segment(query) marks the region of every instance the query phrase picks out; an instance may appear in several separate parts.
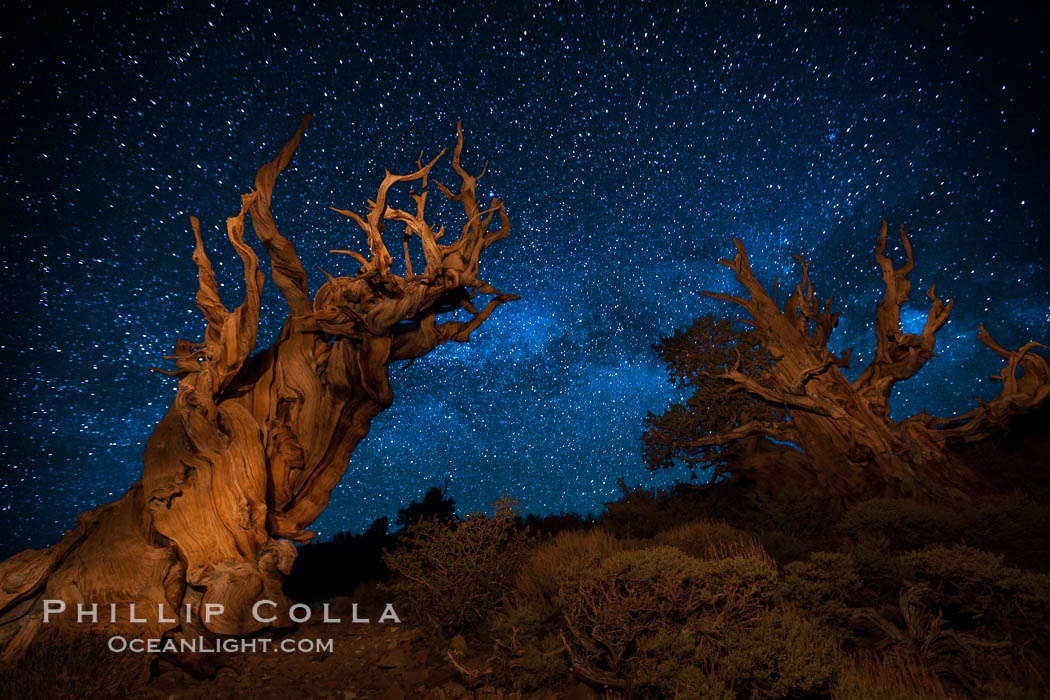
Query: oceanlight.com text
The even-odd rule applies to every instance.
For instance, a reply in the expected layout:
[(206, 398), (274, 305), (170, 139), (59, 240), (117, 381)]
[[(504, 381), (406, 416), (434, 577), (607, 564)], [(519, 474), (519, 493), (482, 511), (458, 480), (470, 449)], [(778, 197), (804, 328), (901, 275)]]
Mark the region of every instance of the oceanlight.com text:
[(332, 653), (334, 649), (333, 639), (302, 639), (240, 638), (210, 639), (202, 637), (175, 639), (149, 638), (127, 638), (118, 635), (110, 637), (107, 642), (108, 649), (115, 653), (283, 653), (287, 654), (302, 653)]

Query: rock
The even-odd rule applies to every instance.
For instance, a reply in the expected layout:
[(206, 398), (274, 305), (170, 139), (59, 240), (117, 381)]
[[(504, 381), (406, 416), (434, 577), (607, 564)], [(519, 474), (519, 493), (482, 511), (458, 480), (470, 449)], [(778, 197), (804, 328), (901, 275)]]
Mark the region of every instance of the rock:
[(465, 687), (455, 682), (450, 682), (441, 687), (445, 692), (447, 697), (453, 699), (460, 698), (466, 695), (467, 691)]
[(599, 700), (599, 694), (589, 686), (581, 682), (569, 689), (566, 695), (566, 700)]
[[(337, 596), (328, 601), (330, 616), (348, 619), (352, 617), (353, 605), (353, 600), (347, 596)], [(317, 614), (320, 615), (320, 608)]]
[(450, 642), (450, 647), (456, 654), (466, 654), (468, 650), (468, 646), (465, 639), (462, 635), (455, 635)]
[(404, 674), (404, 678), (407, 683), (414, 686), (424, 682), (430, 674), (426, 668), (413, 671), (409, 671)]
[(529, 700), (562, 700), (556, 692), (548, 688), (546, 689), (540, 690), (529, 696)]
[(522, 696), (521, 691), (509, 691), (489, 685), (482, 687), (475, 692), (475, 700), (521, 700)]
[(404, 692), (400, 685), (395, 683), (395, 684), (391, 686), (380, 696), (380, 700), (404, 700), (405, 696)]
[(380, 657), (376, 664), (380, 668), (388, 669), (401, 668), (407, 665), (409, 660), (404, 651), (397, 648), (395, 648)]

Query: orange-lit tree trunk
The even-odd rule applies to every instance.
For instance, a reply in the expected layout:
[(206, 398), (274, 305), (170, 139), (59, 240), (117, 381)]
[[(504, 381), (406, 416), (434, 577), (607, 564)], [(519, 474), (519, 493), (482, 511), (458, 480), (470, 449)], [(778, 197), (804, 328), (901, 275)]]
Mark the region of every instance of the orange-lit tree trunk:
[[(462, 205), (466, 220), (459, 238), (445, 246), (424, 216), (431, 172), (445, 152), (406, 175), (386, 174), (365, 216), (335, 208), (366, 232), (368, 254), (344, 250), (361, 264), (355, 276), (331, 277), (311, 297), (306, 274), (291, 242), (279, 233), (269, 206), (276, 178), (287, 166), (312, 116), (307, 115), (274, 160), (262, 166), (237, 215), (226, 220), (229, 239), (244, 265), (245, 301), (231, 312), (222, 303), (196, 218), (191, 219), (199, 281), (197, 302), (208, 325), (202, 342), (177, 341), (171, 375), (179, 377), (177, 396), (147, 442), (141, 479), (119, 500), (84, 513), (56, 546), (21, 553), (0, 564), (0, 644), (7, 659), (21, 655), (41, 628), (44, 600), (64, 601), (66, 613), (50, 617), (52, 626), (151, 636), (250, 633), (272, 624), (258, 620), (277, 612), (276, 626), (287, 619), (282, 583), (295, 558), (295, 544), (314, 537), (306, 528), (324, 510), (358, 443), (367, 433), (372, 419), (393, 401), (386, 367), (392, 362), (420, 357), (446, 341), (465, 342), (498, 305), (518, 297), (503, 294), (477, 276), (481, 252), (509, 233), (509, 220), (498, 198), (482, 211), (475, 198), (476, 177), (462, 167), (463, 134), (460, 126), (451, 166), (462, 182), (456, 192), (434, 181), (443, 196)], [(253, 251), (244, 241), (246, 215), (270, 259), (272, 277), (290, 310), (275, 345), (253, 356), (264, 276)], [(404, 225), (405, 275), (396, 275), (382, 235), (391, 221)], [(392, 186), (413, 182), (411, 211), (387, 203)], [(410, 236), (420, 238), (426, 266), (416, 275), (407, 256)], [(76, 620), (76, 604), (98, 605), (97, 622)], [(467, 320), (439, 320), (439, 315), (464, 309)], [(253, 616), (251, 607), (261, 599), (277, 603)], [(207, 605), (221, 605), (225, 612), (206, 620)], [(489, 298), (480, 310), (473, 305), (478, 294)]]
[(840, 368), (848, 367), (850, 350), (837, 357), (826, 348), (839, 314), (831, 312), (831, 300), (820, 303), (809, 278), (809, 263), (796, 256), (802, 266), (802, 279), (781, 309), (777, 301), (777, 286), (770, 295), (752, 273), (743, 242), (735, 240), (737, 256), (719, 262), (733, 270), (748, 297), (706, 292), (707, 296), (734, 303), (749, 313), (745, 320), (773, 360), (770, 367), (757, 376), (741, 371), (740, 365), (720, 376), (733, 382), (732, 390), (744, 390), (761, 401), (788, 412), (787, 420), (748, 421), (727, 431), (695, 437), (690, 449), (718, 445), (731, 449), (734, 461), (727, 469), (774, 488), (790, 484), (815, 485), (837, 500), (846, 501), (877, 495), (960, 501), (981, 493), (982, 476), (952, 456), (952, 443), (984, 439), (1003, 426), (1010, 416), (1036, 408), (1050, 398), (1050, 366), (1031, 350), (1042, 345), (1032, 342), (1013, 352), (1001, 348), (981, 326), (977, 337), (1008, 362), (996, 379), (1004, 385), (999, 397), (956, 419), (938, 419), (923, 412), (899, 422), (890, 419), (889, 400), (894, 383), (911, 378), (934, 356), (935, 333), (947, 322), (953, 303), (943, 304), (932, 286), (926, 295), (932, 302), (921, 334), (903, 333), (900, 327), (900, 308), (908, 297), (913, 258), (907, 232), (901, 227), (901, 239), (908, 261), (897, 269), (885, 254), (887, 227), (883, 221), (875, 253), (886, 291), (876, 310), (876, 351), (874, 359), (855, 381), (849, 381)]

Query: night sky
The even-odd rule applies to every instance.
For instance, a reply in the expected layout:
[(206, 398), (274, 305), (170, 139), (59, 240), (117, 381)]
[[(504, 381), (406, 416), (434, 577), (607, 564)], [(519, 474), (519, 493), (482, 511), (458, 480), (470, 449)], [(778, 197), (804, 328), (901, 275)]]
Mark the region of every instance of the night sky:
[[(26, 9), (0, 27), (5, 148), (0, 176), (3, 230), (2, 379), (6, 394), (0, 419), (0, 555), (54, 543), (82, 510), (116, 499), (139, 476), (143, 444), (173, 398), (176, 381), (154, 373), (179, 337), (202, 337), (188, 215), (198, 216), (229, 307), (244, 294), (239, 262), (224, 237), (224, 219), (235, 214), (258, 166), (273, 157), (307, 110), (317, 115), (288, 170), (277, 181), (273, 209), (282, 233), (295, 242), (316, 290), (322, 273), (352, 274), (357, 265), (329, 248), (363, 248), (359, 229), (327, 206), (363, 210), (386, 168), (406, 173), (419, 154), (454, 145), (456, 119), (464, 119), (469, 170), (491, 161), (478, 196), (506, 201), (513, 233), (483, 256), (481, 277), (522, 300), (503, 305), (466, 345), (446, 345), (408, 367), (393, 367), (394, 405), (376, 419), (315, 529), (324, 538), (389, 515), (433, 485), (446, 483), (461, 513), (485, 507), (502, 491), (514, 494), (528, 512), (596, 511), (619, 494), (616, 479), (652, 487), (687, 474), (647, 472), (641, 457), (642, 419), (676, 396), (649, 345), (700, 313), (734, 311), (696, 292), (734, 290), (729, 272), (714, 262), (731, 254), (733, 235), (745, 240), (760, 280), (794, 279), (793, 253), (812, 257), (815, 288), (844, 311), (832, 347), (855, 347), (852, 377), (872, 358), (874, 309), (883, 288), (871, 254), (880, 218), (908, 224), (916, 251), (912, 306), (905, 309), (906, 330), (922, 326), (929, 283), (957, 304), (937, 343), (938, 358), (900, 389), (894, 415), (960, 413), (997, 390), (986, 378), (1001, 365), (974, 337), (981, 319), (1004, 346), (1050, 339), (1048, 149), (1048, 64), (1040, 19), (954, 2), (936, 10), (910, 5), (811, 8), (796, 2), (695, 3), (688, 10), (633, 1), (588, 12), (563, 3), (383, 3), (381, 8), (349, 3), (165, 4), (102, 11)], [(287, 310), (268, 282), (258, 348), (270, 345)], [(454, 183), (445, 161), (437, 178)]]

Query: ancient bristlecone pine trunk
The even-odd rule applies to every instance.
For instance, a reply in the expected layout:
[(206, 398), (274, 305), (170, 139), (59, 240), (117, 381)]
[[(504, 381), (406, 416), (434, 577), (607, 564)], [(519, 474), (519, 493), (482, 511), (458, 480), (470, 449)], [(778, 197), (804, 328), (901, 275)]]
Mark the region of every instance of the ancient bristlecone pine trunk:
[[(232, 311), (223, 306), (195, 217), (191, 220), (196, 246), (193, 257), (199, 271), (197, 302), (208, 324), (202, 343), (179, 340), (173, 358), (179, 383), (176, 399), (147, 442), (141, 479), (119, 500), (83, 513), (61, 542), (45, 549), (23, 552), (0, 564), (0, 646), (8, 659), (21, 655), (41, 627), (43, 600), (64, 600), (69, 612), (51, 619), (51, 625), (146, 635), (246, 634), (267, 626), (250, 613), (259, 599), (276, 601), (280, 622), (288, 605), (281, 585), (296, 556), (294, 544), (314, 537), (306, 528), (324, 509), (356, 446), (369, 430), (371, 419), (392, 403), (388, 364), (419, 357), (448, 341), (465, 342), (499, 305), (512, 299), (478, 277), (479, 257), (488, 246), (509, 234), (509, 220), (498, 198), (483, 211), (475, 199), (477, 179), (462, 167), (463, 134), (460, 126), (451, 166), (461, 182), (456, 192), (435, 181), (440, 194), (462, 206), (466, 220), (458, 239), (446, 245), (424, 216), (432, 170), (446, 151), (405, 176), (386, 173), (365, 216), (335, 208), (367, 233), (368, 255), (343, 250), (361, 263), (356, 276), (330, 277), (311, 297), (305, 272), (292, 243), (278, 232), (270, 207), (275, 180), (287, 166), (311, 118), (308, 114), (274, 160), (262, 166), (237, 215), (226, 220), (229, 239), (243, 263), (246, 291), (243, 303)], [(243, 242), (246, 214), (270, 258), (273, 279), (290, 310), (274, 346), (253, 356), (264, 277), (252, 248)], [(391, 221), (402, 224), (406, 274), (396, 275), (382, 235)], [(387, 202), (390, 188), (401, 183), (414, 183), (410, 210), (397, 209)], [(426, 263), (423, 273), (414, 273), (408, 255), (410, 237), (419, 237)], [(98, 624), (75, 623), (76, 603), (99, 604)], [(209, 602), (223, 605), (225, 612), (206, 623), (202, 611)], [(439, 314), (463, 309), (470, 319), (438, 321)], [(128, 603), (135, 603), (142, 623), (131, 623)], [(480, 293), (489, 299), (480, 312), (471, 301)]]
[(778, 305), (776, 283), (771, 296), (752, 273), (743, 242), (735, 239), (736, 257), (719, 262), (733, 270), (748, 297), (706, 292), (707, 296), (735, 303), (749, 314), (745, 321), (772, 358), (771, 367), (759, 377), (740, 371), (740, 365), (721, 376), (761, 401), (788, 412), (789, 420), (743, 422), (727, 432), (697, 436), (686, 450), (715, 445), (736, 448), (730, 470), (773, 488), (792, 484), (813, 485), (843, 502), (879, 495), (965, 502), (981, 492), (983, 477), (952, 455), (952, 444), (982, 440), (1002, 428), (1012, 416), (1032, 410), (1050, 400), (1050, 366), (1032, 349), (1045, 346), (1033, 341), (1012, 352), (1000, 347), (981, 325), (977, 338), (1007, 361), (1003, 371), (991, 378), (1003, 384), (998, 397), (957, 418), (941, 419), (922, 413), (898, 422), (890, 419), (889, 402), (894, 383), (911, 378), (934, 356), (935, 333), (947, 322), (954, 303), (943, 304), (932, 286), (925, 294), (932, 302), (921, 334), (904, 333), (900, 326), (901, 306), (908, 298), (913, 255), (907, 232), (901, 226), (900, 234), (907, 261), (899, 268), (886, 256), (887, 226), (883, 221), (874, 252), (886, 291), (876, 310), (876, 352), (873, 360), (853, 382), (839, 370), (849, 365), (849, 350), (836, 357), (826, 346), (840, 314), (831, 312), (831, 299), (822, 303), (814, 294), (808, 262), (797, 256), (803, 276), (782, 308)]

